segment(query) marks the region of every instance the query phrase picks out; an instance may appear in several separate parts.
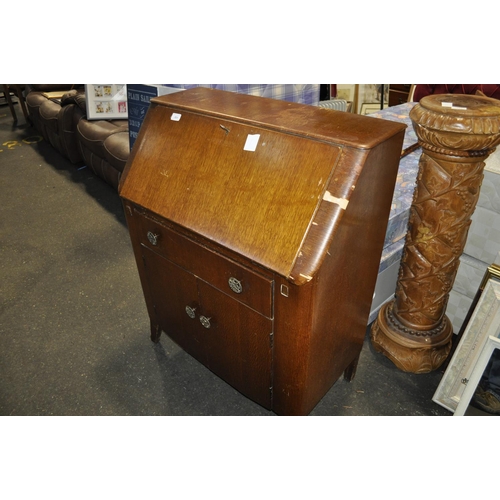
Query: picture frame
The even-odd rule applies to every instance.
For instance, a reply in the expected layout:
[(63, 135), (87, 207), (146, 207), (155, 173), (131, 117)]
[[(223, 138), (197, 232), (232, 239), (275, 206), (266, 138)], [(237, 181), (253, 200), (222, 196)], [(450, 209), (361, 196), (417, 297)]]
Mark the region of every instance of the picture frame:
[(348, 108), (350, 112), (356, 112), (357, 108), (357, 103), (359, 84), (336, 84), (336, 97), (341, 99), (345, 99), (348, 104)]
[[(378, 101), (377, 103), (362, 103), (360, 109), (359, 114), (364, 115), (369, 115), (369, 114), (377, 112), (381, 110), (381, 105)], [(385, 102), (384, 104), (384, 108), (387, 108), (387, 104)]]
[(500, 339), (500, 267), (494, 264), (487, 269), (471, 307), (471, 314), (456, 349), (432, 399), (436, 403), (442, 406), (458, 416), (464, 414), (475, 391), (486, 366), (498, 342), (489, 338)]
[(388, 84), (358, 84), (357, 86), (356, 113), (365, 115), (382, 109), (382, 101), (384, 108), (388, 106), (389, 86)]
[(351, 102), (354, 101), (356, 88), (358, 86), (355, 84), (336, 84), (336, 95), (335, 97), (339, 98), (344, 99)]
[[(460, 338), (462, 335), (470, 320), (471, 316), (474, 311), (478, 301), (487, 283), (491, 279), (495, 279), (500, 281), (500, 265), (496, 264), (492, 264), (492, 265), (488, 267), (479, 286), (475, 296), (468, 311), (458, 334)], [(500, 258), (500, 252), (499, 255)]]
[(126, 84), (85, 84), (87, 120), (128, 119), (128, 114), (127, 91)]
[(485, 370), (492, 355), (495, 349), (500, 349), (500, 338), (492, 336), (489, 336), (483, 348), (464, 391), (457, 407), (454, 413), (454, 416), (463, 416), (466, 411)]

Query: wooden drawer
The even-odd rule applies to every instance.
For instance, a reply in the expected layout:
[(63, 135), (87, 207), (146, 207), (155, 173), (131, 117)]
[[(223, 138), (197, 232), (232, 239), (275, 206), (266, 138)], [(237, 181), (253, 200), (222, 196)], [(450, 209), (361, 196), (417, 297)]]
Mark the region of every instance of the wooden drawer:
[(396, 91), (391, 89), (389, 93), (389, 106), (395, 106), (408, 102), (409, 95), (408, 92), (406, 92)]
[(198, 244), (170, 229), (159, 222), (144, 215), (140, 215), (140, 240), (141, 244), (153, 250), (221, 291), (269, 318), (273, 317), (272, 302), (273, 282), (272, 278), (261, 275)]
[(409, 92), (411, 87), (411, 84), (389, 84), (389, 89), (391, 90), (395, 90), (403, 92)]

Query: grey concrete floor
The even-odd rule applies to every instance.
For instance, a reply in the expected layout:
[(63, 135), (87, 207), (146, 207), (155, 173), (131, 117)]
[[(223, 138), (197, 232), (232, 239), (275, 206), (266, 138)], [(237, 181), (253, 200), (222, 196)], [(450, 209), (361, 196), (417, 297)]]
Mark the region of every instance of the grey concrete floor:
[[(164, 334), (157, 346), (149, 340), (149, 322), (120, 201), (116, 192), (86, 168), (78, 169), (40, 138), (38, 132), (26, 123), (18, 109), (19, 123), (14, 123), (7, 107), (0, 106), (0, 411), (0, 415), (241, 415), (270, 416), (275, 415), (247, 399), (177, 347)], [(387, 359), (373, 350), (367, 335), (354, 382), (339, 380), (312, 411), (311, 416), (451, 416), (450, 412), (433, 402), (432, 397), (445, 370), (423, 375), (408, 374), (400, 371)]]

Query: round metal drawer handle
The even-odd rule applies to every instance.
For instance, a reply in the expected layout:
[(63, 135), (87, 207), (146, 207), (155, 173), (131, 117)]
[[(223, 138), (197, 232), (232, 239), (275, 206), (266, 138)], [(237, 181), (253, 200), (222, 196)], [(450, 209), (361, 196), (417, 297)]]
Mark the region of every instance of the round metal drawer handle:
[(192, 307), (186, 305), (185, 310), (188, 316), (192, 319), (194, 319), (196, 315), (195, 313), (196, 309)]
[(159, 235), (150, 231), (147, 233), (147, 237), (149, 241), (151, 244), (156, 246), (158, 244), (159, 236)]
[(210, 318), (208, 318), (202, 315), (199, 319), (201, 320), (200, 321), (203, 326), (204, 327), (208, 329), (211, 327)]
[(229, 286), (232, 291), (239, 294), (243, 290), (241, 281), (233, 277), (230, 277), (228, 281)]

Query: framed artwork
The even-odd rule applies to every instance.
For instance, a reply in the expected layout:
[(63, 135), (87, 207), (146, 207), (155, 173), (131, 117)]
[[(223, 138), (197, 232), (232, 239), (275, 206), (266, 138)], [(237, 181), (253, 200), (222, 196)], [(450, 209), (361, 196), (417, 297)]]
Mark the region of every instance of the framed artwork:
[[(364, 115), (368, 115), (370, 114), (381, 110), (381, 104), (379, 103), (362, 103), (360, 109), (359, 114)], [(388, 104), (384, 104), (384, 108), (386, 108)]]
[(359, 114), (368, 114), (372, 112), (379, 111), (383, 101), (383, 108), (388, 107), (389, 88), (389, 84), (336, 84), (336, 97), (338, 98), (345, 99), (348, 103), (352, 103), (351, 107), (353, 112)]
[(357, 103), (356, 112), (359, 114), (368, 114), (372, 112), (379, 111), (382, 107), (382, 101), (383, 103), (383, 107), (388, 107), (389, 85), (387, 84), (357, 84)]
[(454, 413), (455, 416), (463, 416), (468, 408), (471, 399), (479, 383), (491, 357), (495, 349), (500, 349), (500, 338), (490, 335), (486, 341), (481, 353), (468, 381), (459, 403)]
[(339, 98), (344, 99), (348, 101), (353, 101), (354, 99), (355, 93), (355, 89), (356, 85), (354, 84), (337, 84), (336, 87), (336, 97)]
[(336, 97), (341, 99), (345, 99), (347, 102), (349, 107), (352, 112), (356, 112), (357, 106), (358, 84), (336, 84)]
[(486, 271), (481, 282), (467, 314), (462, 325), (458, 334), (460, 336), (462, 335), (470, 320), (471, 316), (474, 311), (478, 301), (487, 283), (491, 279), (495, 279), (500, 281), (500, 264), (492, 264)]
[(457, 415), (463, 415), (467, 407), (494, 349), (498, 347), (500, 336), (500, 266), (492, 265), (487, 270), (471, 308), (472, 312), (456, 349), (433, 397), (433, 401)]
[(85, 84), (87, 116), (87, 120), (110, 119), (128, 119), (127, 93), (126, 84)]

